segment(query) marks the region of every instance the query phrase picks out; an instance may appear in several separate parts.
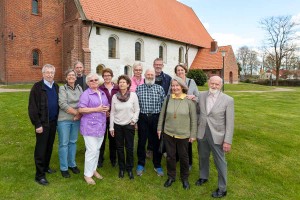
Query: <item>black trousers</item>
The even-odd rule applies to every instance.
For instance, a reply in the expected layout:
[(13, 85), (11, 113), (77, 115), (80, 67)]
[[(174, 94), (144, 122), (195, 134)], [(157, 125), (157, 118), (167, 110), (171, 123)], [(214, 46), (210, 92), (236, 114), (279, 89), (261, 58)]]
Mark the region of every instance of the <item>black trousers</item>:
[(115, 162), (117, 157), (117, 150), (115, 138), (110, 135), (109, 128), (109, 119), (106, 125), (106, 133), (105, 133), (103, 142), (101, 146), (100, 151), (98, 162), (98, 163), (102, 163), (104, 159), (105, 146), (107, 136), (108, 134), (109, 144), (109, 150), (110, 158), (111, 162)]
[(155, 114), (146, 114), (140, 113), (139, 117), (138, 126), (138, 144), (137, 151), (138, 161), (138, 165), (140, 165), (145, 166), (146, 158), (146, 153), (145, 149), (148, 136), (151, 141), (152, 141), (153, 149), (153, 163), (155, 168), (160, 168), (161, 166), (161, 162), (162, 154), (158, 152), (159, 146), (159, 139), (157, 133), (157, 128), (159, 116), (159, 113)]
[[(126, 169), (127, 171), (131, 171), (133, 167), (134, 163), (134, 157), (133, 153), (134, 149), (134, 137), (135, 129), (134, 125), (129, 125), (131, 124), (126, 125), (122, 125), (114, 124), (115, 140), (116, 142), (118, 159), (119, 169), (124, 171)], [(126, 155), (126, 161), (125, 163), (124, 145), (125, 143)]]
[(189, 140), (188, 138), (184, 139), (180, 139), (164, 134), (164, 142), (166, 147), (167, 157), (167, 174), (169, 178), (175, 180), (176, 178), (176, 152), (178, 153), (180, 164), (180, 176), (182, 181), (188, 180), (189, 174), (189, 159), (188, 150)]
[(57, 121), (50, 121), (49, 126), (50, 127), (44, 126), (43, 127), (43, 132), (41, 133), (36, 133), (36, 142), (34, 154), (34, 158), (36, 167), (36, 176), (35, 174), (36, 179), (46, 178), (45, 177), (45, 173), (49, 168), (49, 166), (51, 158), (56, 132)]

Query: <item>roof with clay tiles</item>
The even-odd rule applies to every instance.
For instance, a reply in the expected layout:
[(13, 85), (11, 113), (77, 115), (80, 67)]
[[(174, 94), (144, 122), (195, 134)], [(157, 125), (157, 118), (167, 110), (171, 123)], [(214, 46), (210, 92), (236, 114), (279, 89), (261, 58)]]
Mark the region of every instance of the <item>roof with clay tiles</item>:
[(222, 53), (220, 52), (224, 51), (226, 52), (225, 57), (225, 65), (226, 63), (226, 57), (232, 56), (233, 51), (231, 46), (230, 45), (228, 46), (222, 46), (218, 47), (217, 51), (212, 53), (210, 48), (204, 48), (199, 50), (190, 68), (193, 69), (200, 69), (207, 70), (218, 69), (222, 69), (223, 67)]
[(193, 9), (175, 0), (77, 0), (78, 4), (81, 8), (81, 15), (84, 20), (90, 20), (98, 23), (132, 31), (143, 33), (162, 38), (176, 41), (201, 47), (209, 48), (212, 38), (194, 12)]

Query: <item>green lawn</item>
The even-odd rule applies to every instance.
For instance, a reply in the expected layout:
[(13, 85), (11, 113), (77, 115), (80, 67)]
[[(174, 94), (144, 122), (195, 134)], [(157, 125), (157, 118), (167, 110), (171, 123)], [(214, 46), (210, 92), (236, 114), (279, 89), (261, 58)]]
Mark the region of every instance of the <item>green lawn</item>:
[[(300, 199), (300, 161), (299, 157), (300, 137), (300, 88), (291, 88), (295, 91), (285, 92), (268, 92), (264, 93), (244, 92), (235, 91), (256, 90), (264, 91), (274, 89), (269, 87), (249, 84), (240, 84), (238, 85), (226, 85), (224, 91), (235, 98), (235, 133), (231, 152), (227, 155), (228, 167), (228, 193), (226, 199), (277, 199)], [(34, 182), (35, 170), (33, 156), (35, 141), (35, 136), (27, 115), (28, 91), (18, 93), (0, 93), (0, 106), (1, 110), (0, 133), (0, 199), (154, 199), (212, 199), (210, 195), (217, 185), (217, 175), (213, 163), (211, 167), (211, 177), (206, 185), (199, 187), (194, 185), (198, 175), (196, 143), (194, 143), (194, 163), (190, 178), (191, 190), (183, 191), (179, 178), (170, 188), (164, 188), (163, 185), (167, 177), (158, 177), (153, 170), (153, 166), (149, 159), (146, 165), (146, 171), (141, 177), (137, 177), (131, 182), (126, 175), (122, 181), (118, 177), (118, 168), (112, 168), (106, 151), (104, 166), (99, 172), (104, 176), (103, 180), (97, 182), (95, 186), (87, 185), (83, 179), (83, 173), (76, 175), (71, 174), (71, 179), (63, 179), (59, 172), (52, 175), (47, 175), (50, 185), (46, 187), (41, 186)], [(82, 137), (80, 134), (78, 143), (77, 162), (79, 167), (83, 172), (84, 154), (85, 149)], [(59, 171), (57, 148), (57, 140), (56, 140), (52, 157), (51, 166)], [(162, 163), (166, 172), (165, 158)], [(200, 87), (201, 92), (207, 87)]]

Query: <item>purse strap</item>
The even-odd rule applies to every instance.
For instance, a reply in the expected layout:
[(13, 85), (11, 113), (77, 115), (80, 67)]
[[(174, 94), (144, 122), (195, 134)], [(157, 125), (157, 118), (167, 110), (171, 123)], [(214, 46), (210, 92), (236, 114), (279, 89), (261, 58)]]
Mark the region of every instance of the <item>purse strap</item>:
[(164, 115), (162, 125), (162, 134), (164, 131), (165, 121), (167, 110), (169, 100), (170, 96), (171, 95), (167, 95), (166, 103)]

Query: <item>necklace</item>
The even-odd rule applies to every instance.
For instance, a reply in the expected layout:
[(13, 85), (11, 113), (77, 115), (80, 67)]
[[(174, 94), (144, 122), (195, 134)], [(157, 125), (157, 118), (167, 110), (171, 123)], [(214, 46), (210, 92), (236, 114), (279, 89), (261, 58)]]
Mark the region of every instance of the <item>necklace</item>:
[(174, 116), (172, 117), (176, 118), (178, 116), (176, 114), (179, 107), (182, 101), (182, 99), (180, 99), (179, 104), (178, 104), (176, 109), (175, 110), (176, 104), (175, 106), (176, 102), (175, 100), (174, 102)]

